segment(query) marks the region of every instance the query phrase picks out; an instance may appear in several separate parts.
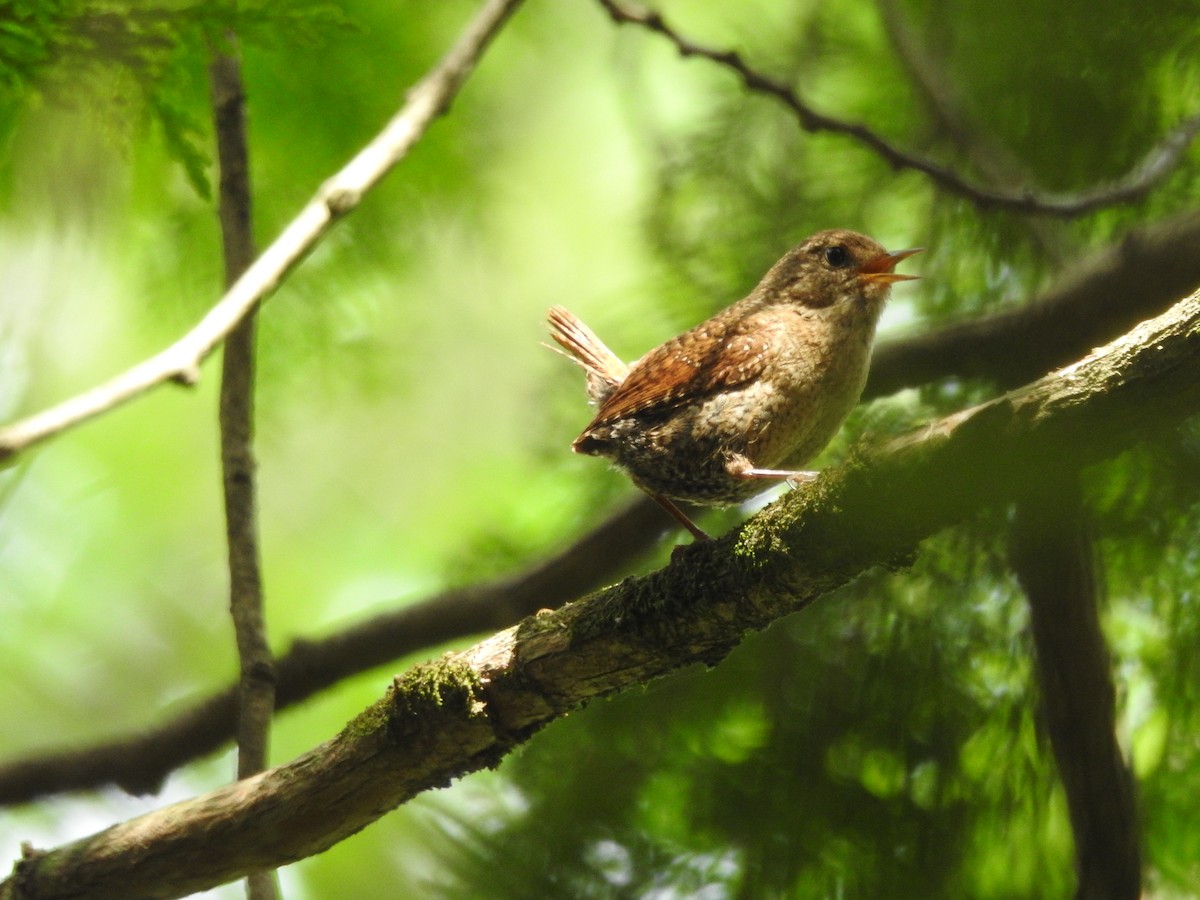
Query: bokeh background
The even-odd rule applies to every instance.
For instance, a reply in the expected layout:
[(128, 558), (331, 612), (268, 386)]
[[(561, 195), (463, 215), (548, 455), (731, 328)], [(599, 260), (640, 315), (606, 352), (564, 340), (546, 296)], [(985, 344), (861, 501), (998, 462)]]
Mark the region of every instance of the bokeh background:
[[(506, 27), (447, 116), (272, 297), (261, 315), (258, 430), (264, 570), (271, 638), (278, 649), (455, 587), (519, 571), (565, 546), (633, 496), (625, 478), (567, 449), (588, 416), (578, 370), (539, 346), (547, 306), (566, 304), (629, 359), (743, 295), (785, 249), (821, 227), (854, 227), (893, 247), (925, 245), (920, 282), (899, 287), (881, 328), (885, 339), (1026, 302), (1069, 264), (1137, 227), (1200, 205), (1200, 150), (1141, 201), (1066, 220), (991, 212), (890, 165), (845, 136), (803, 133), (789, 112), (706, 60), (682, 59), (661, 36), (613, 24), (594, 0), (529, 1)], [(1008, 511), (999, 508), (927, 542), (910, 572), (871, 574), (747, 642), (715, 671), (690, 670), (568, 716), (490, 771), (421, 797), (324, 854), (283, 870), (287, 897), (1065, 897), (1073, 890), (1072, 843), (1066, 804), (1039, 718), (1026, 605), (1004, 559)], [(233, 14), (223, 3), (10, 3), (0, 44), (0, 417), (7, 422), (86, 388), (160, 349), (191, 326), (220, 295), (219, 237), (212, 199), (204, 34)], [(217, 366), (210, 360), (196, 389), (164, 387), (23, 457), (0, 474), (0, 759), (11, 760), (139, 731), (232, 680), (238, 668), (227, 608), (216, 415)], [(673, 2), (656, 4), (683, 33), (717, 49), (732, 48), (830, 114), (857, 121), (976, 180), (1074, 192), (1121, 176), (1200, 102), (1200, 19), (1189, 1), (956, 4), (944, 0)], [(1085, 473), (1105, 582), (1103, 616), (1118, 692), (1118, 735), (1138, 779), (1147, 890), (1152, 897), (1193, 897), (1200, 880), (1200, 558), (1196, 428)], [(242, 9), (256, 229), (263, 244), (383, 124), (476, 9), (466, 0), (255, 4)], [(113, 789), (8, 808), (0, 821), (0, 859), (17, 860), (22, 840), (45, 848), (231, 779), (231, 752), (179, 770), (156, 797), (133, 799)], [(447, 649), (432, 647), (347, 681), (277, 718), (272, 757), (282, 763), (334, 734), (408, 664)], [(857, 436), (906, 429), (995, 393), (990, 384), (966, 379), (915, 387), (861, 408), (821, 462), (834, 465)], [(66, 39), (98, 10), (132, 22), (160, 10), (168, 38), (126, 55), (115, 42)], [(640, 567), (661, 565), (676, 537), (663, 533)], [(704, 519), (718, 532), (747, 514), (733, 509)]]

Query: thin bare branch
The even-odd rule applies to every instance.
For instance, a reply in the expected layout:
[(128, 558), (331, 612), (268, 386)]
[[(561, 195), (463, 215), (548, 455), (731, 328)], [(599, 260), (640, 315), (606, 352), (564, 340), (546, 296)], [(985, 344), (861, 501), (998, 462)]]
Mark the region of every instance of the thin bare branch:
[(969, 114), (954, 79), (950, 78), (907, 20), (899, 0), (876, 0), (876, 6), (887, 32), (890, 44), (907, 71), (914, 85), (922, 95), (939, 128), (971, 161), (985, 176), (994, 182), (1010, 186), (1023, 180), (1028, 176), (1017, 159), (1001, 144), (997, 143)]
[[(269, 725), (273, 709), (275, 672), (264, 619), (257, 527), (255, 464), (253, 449), (255, 315), (251, 312), (230, 334), (225, 345), (220, 402), (221, 450), (230, 577), (231, 608), (241, 667), (238, 777), (246, 777), (267, 767)], [(253, 245), (243, 91), (239, 62), (234, 55), (221, 53), (210, 67), (220, 169), (220, 215), (228, 282), (235, 282), (253, 255)]]
[(522, 0), (488, 0), (445, 57), (409, 92), (404, 106), (376, 137), (319, 189), (314, 197), (193, 329), (167, 348), (113, 378), (56, 405), (0, 429), (0, 462), (124, 403), (165, 382), (196, 383), (201, 363), (245, 317), (279, 286), (285, 277), (318, 243), (338, 219), (353, 210), (373, 186), (396, 165), (421, 138), (436, 117), (446, 110), (493, 38)]
[(1032, 189), (1001, 189), (969, 181), (952, 168), (904, 149), (863, 124), (840, 119), (818, 111), (785, 83), (766, 76), (745, 63), (737, 51), (708, 48), (681, 35), (657, 12), (633, 8), (615, 0), (597, 0), (616, 23), (638, 25), (660, 34), (671, 42), (682, 56), (703, 58), (734, 71), (751, 91), (773, 97), (792, 111), (801, 127), (808, 132), (826, 132), (845, 135), (866, 147), (895, 168), (921, 172), (942, 189), (968, 199), (981, 208), (1067, 218), (1080, 216), (1110, 206), (1133, 202), (1144, 197), (1176, 168), (1200, 130), (1200, 113), (1185, 118), (1121, 178), (1078, 193), (1058, 194)]
[(1200, 402), (1200, 298), (1200, 292), (1073, 366), (882, 447), (794, 492), (719, 540), (682, 547), (666, 568), (524, 621), (468, 649), (419, 666), (397, 678), (385, 697), (351, 722), (338, 736), (294, 761), (206, 795), (156, 811), (47, 853), (29, 849), (0, 889), (0, 899), (176, 897), (320, 852), (421, 792), (491, 765), (546, 724), (594, 698), (625, 689), (695, 662), (718, 663), (746, 634), (809, 604), (874, 565), (903, 566), (925, 537), (988, 506), (1027, 494), (1032, 483), (1056, 477), (1064, 448), (1080, 466), (1100, 461), (1187, 418)]
[[(252, 311), (228, 334), (224, 349), (219, 411), (222, 469), (230, 582), (230, 605), (240, 665), (237, 738), (238, 746), (237, 778), (243, 779), (268, 768), (271, 725), (275, 702), (276, 667), (269, 644), (264, 609), (257, 520), (257, 490), (254, 451), (255, 329), (256, 311)], [(219, 167), (219, 210), (227, 286), (234, 284), (250, 265), (255, 256), (244, 89), (235, 35), (228, 35), (228, 49), (216, 53), (209, 70)], [(280, 896), (275, 872), (268, 870), (249, 873), (245, 885), (249, 900), (276, 900)]]
[[(932, 50), (911, 25), (899, 0), (876, 0), (876, 5), (893, 49), (914, 85), (924, 97), (928, 108), (941, 133), (947, 135), (966, 160), (995, 187), (1009, 189), (1018, 188), (1029, 180), (1028, 172), (1015, 155), (993, 136), (984, 123), (970, 115), (957, 89), (957, 81), (949, 75)], [(1026, 217), (1024, 227), (1047, 258), (1059, 265), (1067, 254), (1068, 233), (1062, 222), (1042, 217)]]

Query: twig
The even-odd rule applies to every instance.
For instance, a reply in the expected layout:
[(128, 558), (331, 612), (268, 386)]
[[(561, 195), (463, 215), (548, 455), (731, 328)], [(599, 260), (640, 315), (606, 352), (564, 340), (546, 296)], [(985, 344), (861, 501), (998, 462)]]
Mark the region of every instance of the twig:
[[(237, 778), (244, 779), (268, 768), (270, 732), (275, 700), (276, 668), (268, 640), (263, 602), (257, 520), (257, 497), (253, 451), (256, 311), (252, 310), (228, 335), (224, 348), (219, 414), (222, 468), (230, 581), (230, 605), (240, 665), (237, 738), (238, 746)], [(228, 50), (216, 53), (210, 68), (213, 113), (219, 163), (219, 210), (227, 285), (233, 285), (254, 259), (254, 246), (244, 90), (235, 35), (227, 35)], [(275, 872), (268, 870), (249, 873), (246, 883), (248, 900), (277, 900), (279, 893)]]
[(700, 661), (715, 665), (750, 632), (807, 605), (874, 565), (903, 565), (924, 538), (983, 509), (1024, 494), (1040, 480), (1055, 478), (1064, 453), (1080, 466), (1098, 462), (1189, 417), (1200, 400), (1200, 291), (1074, 366), (893, 442), (773, 505), (722, 539), (681, 549), (669, 566), (500, 632), (468, 650), (413, 668), (334, 738), (293, 761), (234, 785), (142, 816), (48, 853), (29, 850), (0, 889), (0, 900), (41, 900), (86, 896), (94, 900), (135, 896), (176, 897), (323, 851), (420, 792), (491, 765), (546, 724), (586, 703)]
[[(970, 116), (956, 88), (956, 83), (909, 24), (898, 0), (875, 0), (893, 50), (909, 74), (913, 83), (925, 98), (935, 120), (967, 159), (992, 185), (1010, 189), (1028, 181), (1028, 173), (1014, 154), (993, 138), (989, 131)], [(1023, 226), (1046, 256), (1058, 265), (1065, 257), (1064, 241), (1067, 233), (1060, 223), (1041, 217), (1027, 217)]]
[(897, 0), (875, 0), (891, 46), (916, 87), (925, 98), (939, 128), (989, 180), (1010, 186), (1023, 180), (1027, 175), (1016, 158), (1004, 147), (993, 140), (969, 115), (956, 86), (955, 79), (951, 78), (910, 26)]
[(658, 33), (672, 42), (682, 56), (708, 59), (737, 73), (749, 90), (776, 98), (793, 112), (805, 131), (843, 134), (862, 144), (897, 169), (909, 169), (923, 173), (942, 189), (969, 199), (981, 208), (1068, 218), (1080, 216), (1109, 206), (1136, 201), (1145, 196), (1177, 166), (1200, 129), (1200, 113), (1184, 119), (1123, 176), (1111, 182), (1075, 194), (1052, 194), (1029, 189), (1003, 190), (968, 181), (951, 168), (901, 148), (863, 124), (843, 120), (817, 111), (787, 85), (764, 75), (747, 65), (736, 51), (711, 49), (685, 38), (656, 12), (628, 7), (617, 0), (597, 0), (616, 23), (637, 25)]
[(286, 276), (314, 247), (337, 220), (354, 209), (373, 186), (419, 141), (435, 118), (446, 110), (492, 39), (522, 0), (488, 0), (444, 58), (410, 91), (403, 107), (376, 137), (318, 190), (315, 196), (192, 330), (167, 348), (113, 378), (56, 405), (0, 429), (0, 464), (29, 448), (128, 401), (167, 381), (191, 385), (199, 379), (199, 365), (253, 309), (277, 288)]

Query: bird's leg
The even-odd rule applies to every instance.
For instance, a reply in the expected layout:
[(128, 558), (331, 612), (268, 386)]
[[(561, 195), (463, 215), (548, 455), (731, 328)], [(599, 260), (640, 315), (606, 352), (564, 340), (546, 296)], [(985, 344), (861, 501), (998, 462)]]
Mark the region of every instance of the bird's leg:
[(707, 541), (711, 540), (710, 536), (691, 521), (689, 517), (674, 503), (668, 498), (654, 494), (650, 494), (651, 498), (690, 532), (697, 541)]
[(786, 480), (790, 486), (795, 487), (800, 484), (810, 482), (816, 479), (819, 473), (812, 471), (770, 469), (754, 467), (748, 458), (741, 454), (733, 454), (726, 463), (726, 471), (731, 477), (742, 480), (760, 479), (767, 480)]

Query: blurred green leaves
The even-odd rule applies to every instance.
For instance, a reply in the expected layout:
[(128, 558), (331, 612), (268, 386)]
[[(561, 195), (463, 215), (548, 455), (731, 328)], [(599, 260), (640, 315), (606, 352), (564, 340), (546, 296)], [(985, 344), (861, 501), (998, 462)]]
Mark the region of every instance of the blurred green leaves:
[(194, 190), (207, 200), (210, 195), (207, 115), (204, 107), (206, 63), (214, 48), (223, 46), (232, 33), (244, 41), (275, 46), (313, 45), (350, 23), (339, 8), (322, 0), (295, 0), (250, 4), (221, 0), (200, 3), (183, 0), (115, 2), (108, 0), (60, 0), (56, 2), (12, 2), (0, 7), (0, 80), (12, 97), (27, 102), (32, 94), (53, 104), (86, 105), (89, 101), (103, 103), (118, 121), (131, 110), (141, 109), (157, 127), (172, 157), (182, 166)]
[[(568, 304), (629, 359), (743, 294), (784, 249), (820, 227), (857, 227), (895, 246), (926, 245), (921, 283), (896, 290), (891, 328), (916, 331), (1024, 301), (1082, 253), (1200, 200), (1197, 151), (1146, 201), (1067, 222), (988, 213), (838, 136), (805, 134), (787, 111), (701, 60), (682, 60), (653, 33), (613, 26), (593, 3), (529, 4), (510, 24), (456, 106), (394, 175), (306, 261), (263, 311), (259, 438), (268, 614), (281, 643), (330, 630), (446, 587), (509, 574), (564, 546), (632, 493), (621, 476), (566, 449), (589, 415), (577, 371), (537, 346), (545, 307)], [(748, 641), (714, 671), (691, 670), (570, 716), (490, 774), (429, 797), (288, 874), (295, 896), (384, 893), (470, 897), (1067, 896), (1073, 851), (1065, 803), (1039, 721), (1026, 611), (1005, 563), (1003, 509), (929, 541), (912, 572), (874, 575)], [(474, 7), (468, 2), (111, 3), (79, 0), (0, 5), (0, 115), (10, 207), (0, 211), (0, 327), (6, 415), (82, 389), (176, 338), (221, 292), (211, 207), (202, 197), (211, 178), (205, 69), (211, 48), (233, 30), (246, 50), (256, 208), (266, 238), (383, 123)], [(144, 726), (232, 676), (232, 640), (225, 632), (211, 371), (198, 392), (162, 391), (48, 448), (0, 492), (0, 604), (4, 610), (5, 757)], [(672, 24), (718, 48), (732, 48), (821, 107), (986, 181), (998, 156), (1017, 183), (1075, 191), (1121, 174), (1200, 102), (1196, 13), (1191, 3), (967, 4), (925, 0), (892, 4), (959, 105), (954, 120), (915, 82), (880, 10), (850, 1), (757, 3), (664, 4)], [(1105, 615), (1119, 695), (1119, 731), (1140, 779), (1148, 889), (1184, 894), (1200, 881), (1194, 799), (1200, 792), (1200, 553), (1195, 428), (1087, 472), (1087, 491), (1106, 582)], [(990, 384), (932, 384), (860, 411), (827, 459), (835, 462), (864, 431), (886, 435), (989, 394)], [(275, 754), (280, 761), (328, 737), (405, 664), (400, 660), (283, 716)], [(211, 763), (181, 773), (177, 790), (200, 791), (225, 777)], [(98, 816), (84, 800), (57, 820)], [(25, 820), (3, 832), (14, 856)]]

